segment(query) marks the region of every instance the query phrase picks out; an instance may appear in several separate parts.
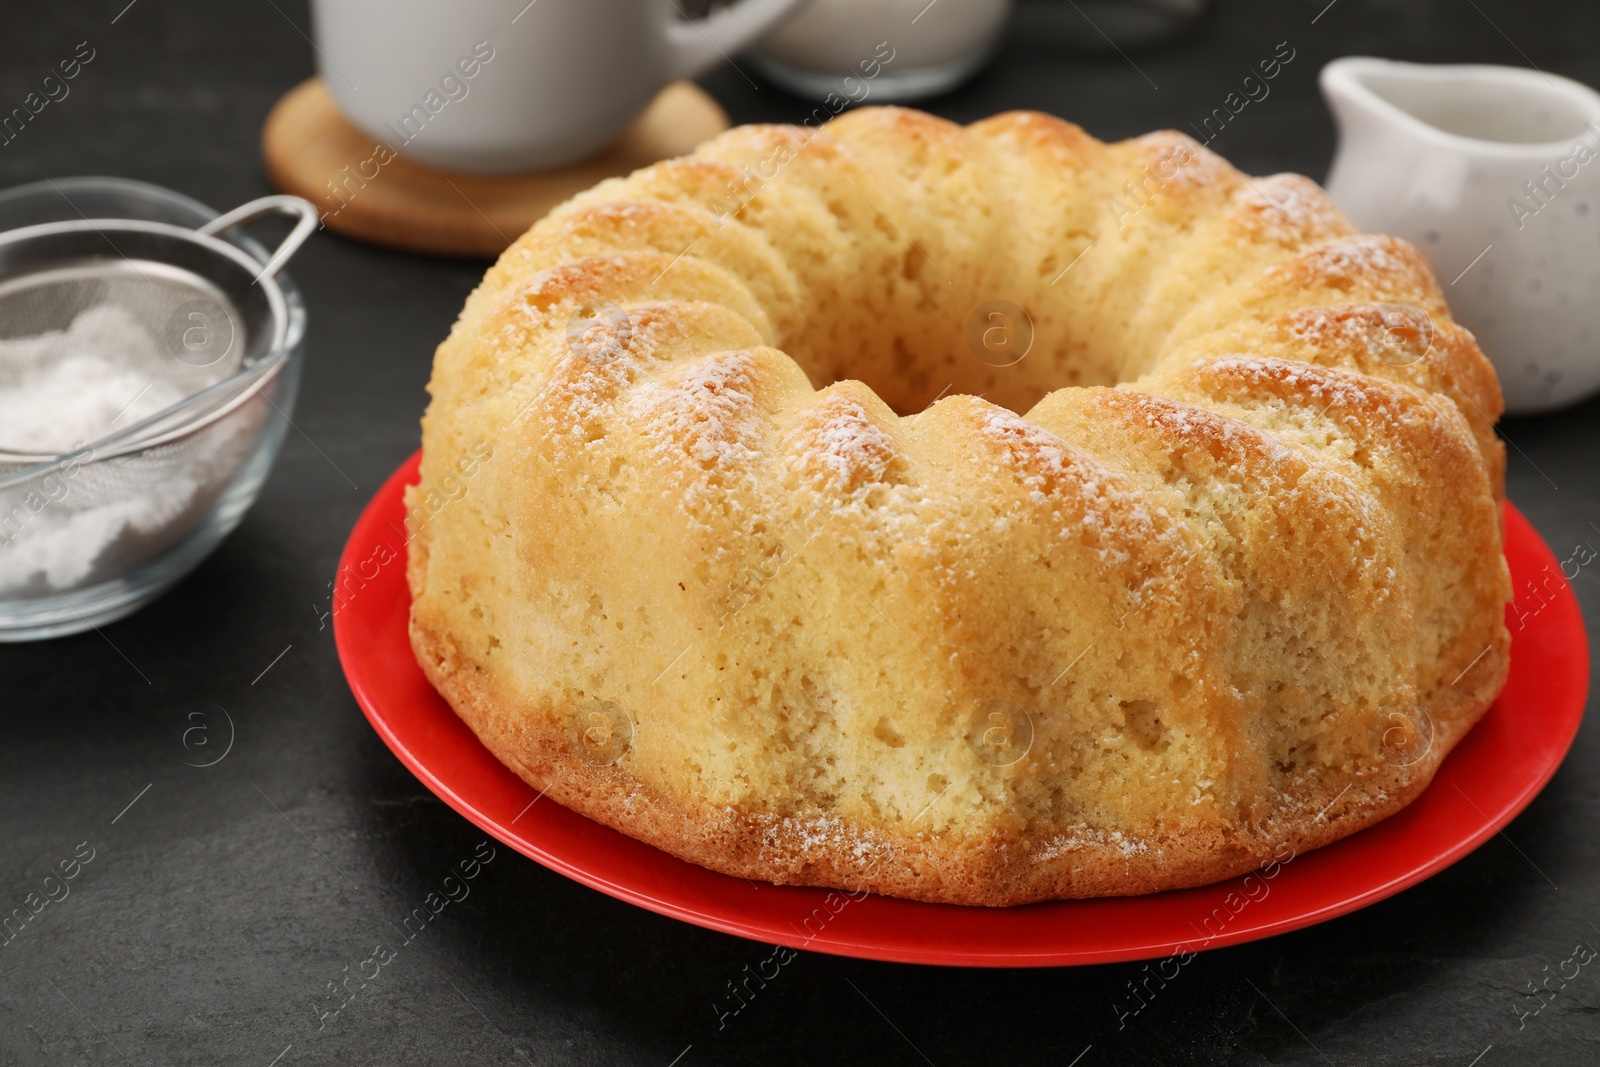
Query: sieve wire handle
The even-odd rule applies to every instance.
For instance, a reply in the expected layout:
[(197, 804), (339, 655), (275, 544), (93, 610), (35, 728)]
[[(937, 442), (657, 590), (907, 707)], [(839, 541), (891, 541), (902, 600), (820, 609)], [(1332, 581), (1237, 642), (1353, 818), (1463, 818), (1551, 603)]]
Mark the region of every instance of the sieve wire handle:
[(316, 208), (308, 201), (299, 197), (287, 195), (271, 195), (248, 202), (212, 220), (197, 229), (199, 233), (215, 236), (270, 214), (285, 214), (298, 218), (294, 228), (275, 250), (256, 277), (257, 282), (264, 277), (274, 277), (319, 225), (320, 221)]

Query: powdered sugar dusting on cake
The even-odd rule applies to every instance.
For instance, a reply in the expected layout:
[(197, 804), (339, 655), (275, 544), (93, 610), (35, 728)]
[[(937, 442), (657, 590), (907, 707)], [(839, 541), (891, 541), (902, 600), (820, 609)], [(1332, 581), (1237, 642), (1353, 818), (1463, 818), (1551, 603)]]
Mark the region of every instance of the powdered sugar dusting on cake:
[(894, 438), (872, 420), (863, 405), (853, 398), (837, 395), (827, 399), (791, 440), (798, 443), (800, 450), (797, 461), (802, 468), (820, 472), (828, 488), (847, 493), (867, 484), (885, 481), (899, 454)]
[(637, 385), (627, 400), (628, 413), (649, 445), (650, 455), (675, 475), (680, 508), (703, 524), (712, 512), (725, 517), (744, 508), (729, 490), (753, 483), (762, 438), (762, 419), (755, 404), (757, 362), (748, 352), (725, 352), (691, 364), (666, 382), (647, 381)]
[(860, 867), (869, 869), (893, 854), (895, 848), (888, 840), (868, 829), (861, 828), (836, 815), (825, 813), (811, 816), (788, 816), (758, 815), (754, 818), (761, 832), (761, 846), (766, 861), (800, 868), (809, 862), (834, 861), (847, 857)]
[(1432, 351), (1434, 327), (1430, 316), (1423, 309), (1405, 305), (1365, 303), (1305, 308), (1290, 313), (1283, 321), (1291, 338), (1317, 353), (1329, 353), (1362, 347), (1370, 359), (1400, 367), (1425, 359)]
[(1238, 172), (1222, 158), (1187, 135), (1176, 131), (1160, 131), (1136, 138), (1134, 143), (1142, 149), (1142, 187), (1190, 187), (1199, 188), (1216, 185), (1231, 185), (1238, 180)]
[(1329, 306), (1304, 308), (1289, 313), (1284, 322), (1291, 337), (1320, 351), (1331, 341), (1349, 343), (1365, 340), (1368, 329), (1364, 314), (1364, 305), (1341, 304)]
[(1250, 219), (1266, 236), (1287, 244), (1299, 244), (1348, 230), (1348, 224), (1326, 193), (1312, 181), (1297, 174), (1279, 174), (1257, 179), (1250, 179), (1239, 194), (1239, 200), (1250, 212)]
[(1114, 849), (1127, 859), (1148, 853), (1150, 849), (1147, 843), (1117, 830), (1107, 831), (1083, 825), (1070, 833), (1058, 834), (1039, 844), (1031, 853), (1029, 858), (1035, 862), (1050, 862), (1079, 851)]
[(1213, 371), (1244, 379), (1256, 384), (1283, 383), (1302, 391), (1313, 400), (1330, 406), (1336, 404), (1350, 405), (1365, 404), (1369, 392), (1358, 379), (1309, 364), (1273, 358), (1230, 356), (1217, 359), (1209, 365)]
[(1083, 508), (1081, 526), (1099, 536), (1101, 558), (1122, 563), (1128, 554), (1119, 544), (1128, 540), (1149, 540), (1167, 535), (1167, 531), (1157, 526), (1156, 517), (1166, 520), (1168, 515), (1158, 508), (1153, 515), (1142, 494), (1118, 484), (1121, 479), (1053, 434), (1007, 410), (998, 408), (988, 411), (980, 427), (982, 434), (1009, 447), (1017, 457), (1015, 471), (1034, 503), (1041, 503), (1072, 485)]
[(1262, 435), (1254, 427), (1198, 406), (1150, 393), (1133, 393), (1139, 400), (1139, 411), (1146, 426), (1153, 428), (1165, 428), (1184, 438), (1196, 441), (1211, 439), (1220, 441), (1231, 448), (1242, 447), (1245, 438), (1252, 442), (1260, 442)]
[[(554, 350), (555, 360), (552, 377), (545, 389), (548, 409), (552, 416), (547, 436), (565, 436), (579, 441), (599, 439), (621, 392), (639, 377), (645, 367), (657, 357), (663, 323), (655, 307), (646, 305), (627, 310), (610, 305), (582, 310), (572, 316)], [(519, 405), (525, 411), (529, 404)]]
[(1361, 276), (1382, 282), (1380, 288), (1414, 293), (1420, 288), (1426, 289), (1432, 286), (1420, 285), (1417, 256), (1396, 238), (1381, 235), (1360, 234), (1339, 238), (1317, 246), (1315, 259), (1328, 271), (1343, 276)]
[(619, 224), (625, 230), (637, 229), (661, 216), (666, 209), (658, 203), (636, 200), (613, 200), (585, 206), (580, 211), (562, 215), (555, 220), (566, 234), (578, 234), (595, 229), (598, 224), (603, 228), (608, 224)]
[(645, 436), (652, 439), (652, 453), (660, 458), (685, 453), (705, 470), (735, 466), (754, 460), (759, 443), (759, 422), (754, 408), (755, 362), (750, 353), (726, 353), (690, 364), (685, 372), (667, 382), (640, 382), (627, 402), (630, 413), (638, 419)]

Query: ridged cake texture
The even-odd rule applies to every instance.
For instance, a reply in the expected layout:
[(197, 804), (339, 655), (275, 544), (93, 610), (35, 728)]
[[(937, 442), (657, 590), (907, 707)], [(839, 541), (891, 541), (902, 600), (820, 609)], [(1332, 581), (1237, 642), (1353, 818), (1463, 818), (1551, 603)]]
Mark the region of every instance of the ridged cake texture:
[[(865, 107), (815, 130), (741, 126), (682, 158), (606, 182), (559, 207), (511, 246), (483, 279), (436, 358), (423, 434), (421, 501), (409, 559), (413, 648), (430, 679), (497, 756), (552, 799), (678, 856), (733, 875), (975, 905), (1142, 892), (1214, 881), (1344, 836), (1407, 804), (1498, 693), (1507, 672), (1509, 583), (1500, 548), (1500, 388), (1470, 334), (1454, 323), (1424, 257), (1401, 240), (1357, 234), (1313, 182), (1292, 174), (1250, 179), (1182, 134), (1159, 133), (1111, 145), (1041, 113), (1008, 113), (964, 128), (911, 110)], [(969, 343), (974, 315), (995, 300), (1021, 313), (998, 320), (1027, 354), (996, 367)], [(486, 456), (470, 482), (455, 477), (464, 458)]]

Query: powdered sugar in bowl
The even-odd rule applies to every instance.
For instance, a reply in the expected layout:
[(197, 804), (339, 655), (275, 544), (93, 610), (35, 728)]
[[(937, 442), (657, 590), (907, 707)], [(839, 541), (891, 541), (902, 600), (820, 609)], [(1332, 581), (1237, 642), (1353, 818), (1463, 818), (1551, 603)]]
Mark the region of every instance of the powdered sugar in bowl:
[[(159, 595), (205, 558), (240, 521), (258, 493), (285, 434), (302, 364), (305, 314), (300, 294), (279, 268), (316, 227), (315, 209), (297, 198), (267, 197), (220, 216), (196, 202), (155, 186), (117, 179), (85, 178), (43, 182), (0, 193), (0, 640), (38, 639), (88, 629), (128, 614)], [(294, 232), (271, 254), (234, 228), (275, 212), (296, 218)]]

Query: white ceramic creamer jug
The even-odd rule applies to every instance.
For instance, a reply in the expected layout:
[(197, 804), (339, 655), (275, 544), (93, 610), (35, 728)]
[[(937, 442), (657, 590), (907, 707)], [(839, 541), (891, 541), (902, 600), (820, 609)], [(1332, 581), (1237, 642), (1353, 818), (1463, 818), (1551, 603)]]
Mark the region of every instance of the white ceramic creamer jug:
[(1326, 65), (1320, 83), (1341, 136), (1326, 188), (1360, 229), (1400, 236), (1417, 245), (1430, 259), (1455, 319), (1472, 331), (1499, 374), (1509, 413), (1528, 413), (1566, 406), (1600, 389), (1600, 94), (1575, 81), (1531, 70), (1483, 65), (1434, 66), (1349, 56)]

